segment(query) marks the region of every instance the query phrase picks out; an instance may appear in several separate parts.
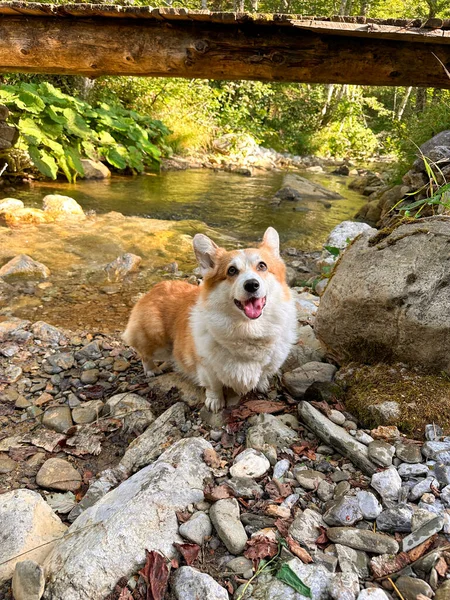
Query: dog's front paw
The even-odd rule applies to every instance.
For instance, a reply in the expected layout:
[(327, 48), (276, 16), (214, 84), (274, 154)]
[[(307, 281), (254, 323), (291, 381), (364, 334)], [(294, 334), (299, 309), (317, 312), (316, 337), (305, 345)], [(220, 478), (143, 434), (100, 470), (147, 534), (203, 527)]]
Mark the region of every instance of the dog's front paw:
[(205, 404), (206, 408), (211, 412), (216, 413), (220, 412), (225, 406), (225, 400), (222, 393), (221, 395), (213, 393), (206, 392)]
[(270, 386), (270, 382), (267, 376), (263, 376), (259, 381), (256, 390), (261, 393), (265, 393), (269, 390)]

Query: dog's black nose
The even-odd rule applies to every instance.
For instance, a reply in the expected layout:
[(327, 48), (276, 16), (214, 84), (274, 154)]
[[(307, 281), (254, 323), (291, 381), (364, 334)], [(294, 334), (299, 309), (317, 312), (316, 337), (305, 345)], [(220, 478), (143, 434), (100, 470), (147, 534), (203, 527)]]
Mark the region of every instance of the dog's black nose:
[(252, 293), (256, 292), (259, 288), (260, 287), (260, 283), (255, 279), (248, 279), (244, 284), (244, 288), (247, 292)]

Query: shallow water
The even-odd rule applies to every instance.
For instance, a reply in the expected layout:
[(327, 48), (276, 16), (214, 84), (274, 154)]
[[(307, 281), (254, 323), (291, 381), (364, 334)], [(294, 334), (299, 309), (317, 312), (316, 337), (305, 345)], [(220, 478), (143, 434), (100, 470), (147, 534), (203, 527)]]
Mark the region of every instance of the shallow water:
[[(285, 182), (286, 174), (271, 172), (253, 177), (247, 177), (231, 173), (206, 170), (189, 170), (185, 171), (172, 171), (129, 178), (114, 177), (110, 180), (98, 181), (82, 181), (74, 185), (59, 183), (34, 185), (28, 190), (14, 194), (29, 206), (40, 207), (42, 199), (47, 193), (59, 193), (71, 196), (79, 202), (85, 210), (93, 210), (97, 213), (117, 211), (125, 215), (144, 216), (157, 219), (182, 220), (200, 220), (223, 234), (232, 236), (243, 242), (256, 241), (268, 226), (273, 225), (279, 232), (283, 244), (295, 246), (305, 250), (318, 249), (334, 226), (345, 219), (352, 219), (363, 202), (362, 196), (347, 189), (348, 178), (328, 175), (308, 177), (345, 197), (330, 201), (331, 207), (327, 208), (318, 200), (306, 199), (299, 203), (285, 202), (279, 207), (271, 206), (269, 201)], [(192, 233), (189, 227), (186, 233)]]
[[(65, 220), (33, 226), (29, 225), (13, 229), (0, 227), (0, 265), (21, 252), (46, 265), (52, 271), (49, 280), (43, 284), (27, 282), (15, 286), (2, 305), (0, 288), (0, 315), (13, 315), (32, 320), (41, 320), (71, 329), (83, 328), (110, 331), (123, 329), (130, 310), (138, 294), (147, 291), (152, 284), (161, 279), (191, 275), (195, 266), (191, 243), (192, 236), (199, 231), (205, 233), (223, 246), (249, 245), (259, 241), (267, 226), (273, 226), (279, 231), (283, 247), (292, 246), (302, 250), (319, 249), (332, 228), (343, 220), (352, 218), (365, 199), (345, 187), (349, 179), (323, 175), (308, 178), (342, 194), (343, 198), (324, 201), (305, 197), (298, 202), (283, 201), (280, 206), (270, 205), (270, 200), (283, 185), (292, 183), (292, 175), (272, 172), (250, 178), (231, 173), (203, 170), (170, 172), (129, 178), (114, 177), (105, 181), (82, 181), (76, 184), (54, 183), (36, 183), (11, 195), (24, 201), (25, 205), (41, 209), (44, 195), (57, 193), (70, 196), (78, 201), (88, 215), (84, 221)], [(104, 266), (126, 251), (142, 256), (141, 269), (122, 281), (108, 280)]]

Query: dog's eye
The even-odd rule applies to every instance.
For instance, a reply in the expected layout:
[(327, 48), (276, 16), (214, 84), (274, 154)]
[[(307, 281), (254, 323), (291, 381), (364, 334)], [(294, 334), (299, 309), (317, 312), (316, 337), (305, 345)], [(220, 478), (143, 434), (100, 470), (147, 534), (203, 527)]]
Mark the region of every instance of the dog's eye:
[(267, 266), (266, 263), (262, 262), (261, 262), (257, 265), (257, 269), (261, 271), (265, 271), (267, 270)]
[(238, 270), (236, 267), (232, 266), (231, 265), (228, 269), (227, 273), (229, 276), (233, 276), (237, 275), (239, 271)]

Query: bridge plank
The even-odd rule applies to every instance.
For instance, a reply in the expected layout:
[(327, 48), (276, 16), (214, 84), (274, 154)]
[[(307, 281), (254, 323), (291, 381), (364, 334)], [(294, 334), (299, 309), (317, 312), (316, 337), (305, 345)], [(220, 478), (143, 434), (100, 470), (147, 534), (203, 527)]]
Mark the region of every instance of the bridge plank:
[(408, 85), (450, 88), (450, 81), (440, 61), (450, 70), (450, 21), (390, 20), (383, 21), (361, 17), (304, 17), (297, 15), (270, 15), (214, 12), (167, 8), (109, 6), (88, 4), (56, 5), (12, 2), (0, 4), (0, 72), (12, 72), (75, 74), (96, 77), (103, 74), (222, 79), (244, 79), (317, 83), (347, 83), (381, 85)]

